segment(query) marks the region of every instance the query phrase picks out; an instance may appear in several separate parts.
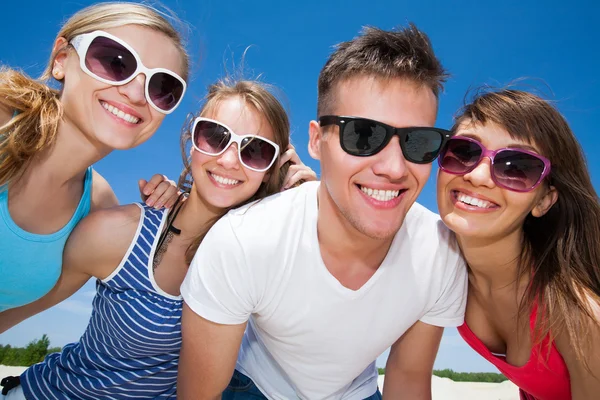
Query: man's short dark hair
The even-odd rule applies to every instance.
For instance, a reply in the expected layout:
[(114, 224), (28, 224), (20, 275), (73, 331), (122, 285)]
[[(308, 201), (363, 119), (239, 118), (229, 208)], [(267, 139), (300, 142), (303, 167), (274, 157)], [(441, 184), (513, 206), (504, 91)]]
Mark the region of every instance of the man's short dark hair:
[(435, 55), (429, 38), (412, 23), (406, 28), (387, 31), (372, 27), (365, 27), (359, 36), (349, 41), (338, 44), (320, 73), (318, 83), (318, 115), (322, 115), (332, 112), (333, 92), (336, 84), (343, 80), (360, 75), (369, 75), (385, 79), (396, 78), (405, 78), (430, 88), (437, 98), (448, 75)]

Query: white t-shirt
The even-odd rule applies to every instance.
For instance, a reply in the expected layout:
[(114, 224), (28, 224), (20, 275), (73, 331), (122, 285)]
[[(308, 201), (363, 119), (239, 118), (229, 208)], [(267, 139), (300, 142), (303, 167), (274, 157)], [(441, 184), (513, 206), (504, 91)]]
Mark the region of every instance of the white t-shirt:
[(412, 206), (385, 259), (373, 276), (358, 290), (347, 289), (328, 271), (321, 257), (317, 234), (317, 200), (318, 182), (308, 182), (296, 188), (230, 212), (215, 224), (201, 244), (181, 288), (182, 296), (190, 308), (205, 319), (221, 324), (239, 324), (249, 321), (239, 354), (236, 369), (250, 377), (269, 400), (306, 399), (364, 399), (377, 391), (377, 373), (374, 361), (418, 320), (441, 327), (459, 326), (463, 322), (466, 300), (467, 274), (454, 237), (437, 215), (418, 204)]

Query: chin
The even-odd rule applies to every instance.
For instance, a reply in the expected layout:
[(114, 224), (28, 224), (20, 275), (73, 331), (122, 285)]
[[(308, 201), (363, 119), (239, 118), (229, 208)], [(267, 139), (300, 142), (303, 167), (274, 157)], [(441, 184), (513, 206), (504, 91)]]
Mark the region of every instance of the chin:
[(376, 224), (378, 225), (370, 224), (362, 224), (360, 231), (369, 238), (383, 240), (393, 238), (400, 228), (402, 224), (396, 224), (392, 225), (388, 223)]

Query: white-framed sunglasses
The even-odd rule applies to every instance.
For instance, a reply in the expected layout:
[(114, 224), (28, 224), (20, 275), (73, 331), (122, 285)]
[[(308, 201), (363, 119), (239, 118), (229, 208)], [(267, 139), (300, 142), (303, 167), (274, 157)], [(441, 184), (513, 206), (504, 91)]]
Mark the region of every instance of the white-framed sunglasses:
[(70, 42), (79, 56), (81, 68), (85, 73), (103, 83), (114, 85), (124, 85), (128, 83), (141, 73), (145, 75), (145, 95), (147, 100), (152, 107), (161, 113), (168, 114), (174, 111), (181, 101), (186, 91), (186, 81), (173, 71), (162, 68), (149, 68), (145, 67), (136, 51), (124, 41), (117, 37), (106, 32), (100, 30), (75, 36)]
[(199, 117), (194, 120), (192, 131), (192, 143), (194, 148), (201, 153), (212, 156), (222, 155), (232, 143), (237, 143), (238, 153), (239, 160), (244, 167), (257, 172), (264, 172), (271, 168), (279, 154), (279, 146), (275, 143), (263, 137), (253, 134), (243, 135), (239, 135), (226, 125), (218, 121), (202, 117)]

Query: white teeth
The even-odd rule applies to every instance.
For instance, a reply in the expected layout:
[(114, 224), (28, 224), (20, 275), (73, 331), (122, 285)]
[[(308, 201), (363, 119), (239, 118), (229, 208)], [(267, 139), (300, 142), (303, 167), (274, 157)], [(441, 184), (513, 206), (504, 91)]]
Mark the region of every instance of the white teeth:
[(481, 208), (489, 208), (493, 207), (493, 203), (490, 202), (485, 200), (479, 199), (472, 197), (460, 192), (458, 192), (456, 196), (457, 196), (457, 200), (466, 204), (467, 204)]
[(364, 193), (373, 198), (379, 201), (384, 202), (389, 201), (395, 198), (399, 195), (400, 191), (398, 190), (395, 191), (391, 190), (380, 190), (369, 188), (360, 185), (360, 188)]
[(113, 106), (105, 102), (101, 102), (102, 106), (108, 111), (119, 118), (133, 124), (137, 124), (140, 120), (140, 119), (124, 112)]
[(213, 173), (210, 173), (213, 178), (219, 183), (225, 185), (235, 185), (239, 183), (240, 181), (219, 176)]

